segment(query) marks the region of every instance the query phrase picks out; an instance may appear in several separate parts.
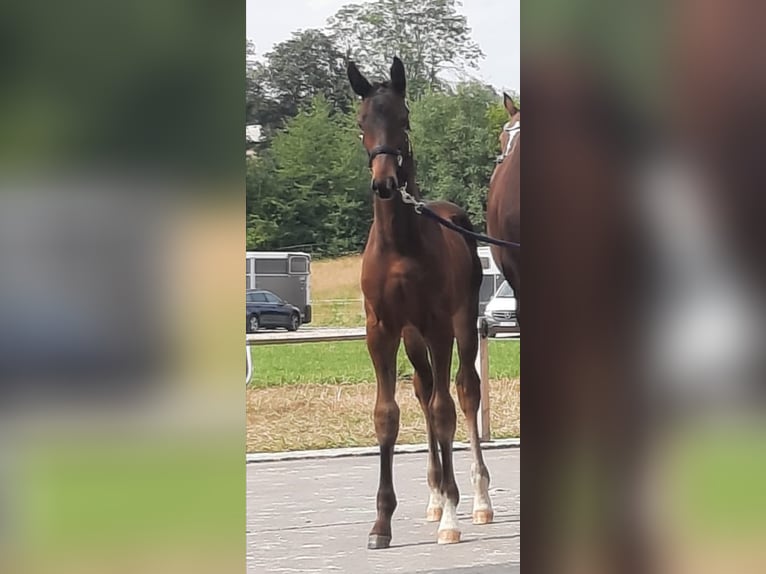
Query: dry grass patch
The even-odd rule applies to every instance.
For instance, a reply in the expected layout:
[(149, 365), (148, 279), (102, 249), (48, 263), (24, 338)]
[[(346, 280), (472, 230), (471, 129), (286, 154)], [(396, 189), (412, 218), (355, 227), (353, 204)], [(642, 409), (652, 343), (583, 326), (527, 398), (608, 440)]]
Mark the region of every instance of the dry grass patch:
[(312, 299), (320, 300), (337, 299), (358, 299), (362, 298), (360, 283), (362, 255), (351, 255), (329, 260), (320, 260), (312, 262), (311, 271), (311, 279)]
[(361, 269), (361, 255), (352, 255), (330, 260), (321, 260), (312, 262), (311, 276), (313, 317), (311, 322), (315, 326), (343, 326), (348, 327), (364, 325), (364, 315), (360, 283)]
[[(351, 385), (336, 385), (296, 384), (287, 386), (263, 388), (248, 388), (247, 393), (247, 452), (270, 452), (350, 446), (369, 446), (377, 444), (374, 433), (372, 415), (376, 389), (374, 383), (360, 383)], [(519, 379), (499, 379), (491, 382), (491, 429), (494, 438), (518, 437), (520, 432), (519, 419)], [(401, 381), (398, 385), (397, 399), (401, 409), (398, 444), (425, 443), (425, 425), (422, 412), (410, 381)], [(467, 440), (464, 416), (459, 412), (456, 440)], [(454, 384), (451, 390), (457, 406)]]

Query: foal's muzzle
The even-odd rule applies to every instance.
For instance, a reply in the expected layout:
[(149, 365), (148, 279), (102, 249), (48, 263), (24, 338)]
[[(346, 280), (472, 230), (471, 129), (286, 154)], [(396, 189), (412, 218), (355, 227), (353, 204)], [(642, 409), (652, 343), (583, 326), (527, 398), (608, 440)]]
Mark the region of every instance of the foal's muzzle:
[(372, 179), (371, 186), (372, 190), (382, 199), (389, 199), (393, 197), (395, 192), (398, 188), (398, 183), (396, 177), (390, 176), (380, 180)]

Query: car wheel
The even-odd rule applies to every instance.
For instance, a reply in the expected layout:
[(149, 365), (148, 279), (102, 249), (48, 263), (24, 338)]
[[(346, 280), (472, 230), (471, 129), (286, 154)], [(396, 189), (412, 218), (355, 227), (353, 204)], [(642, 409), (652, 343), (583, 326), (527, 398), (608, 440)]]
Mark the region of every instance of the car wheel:
[(258, 316), (253, 314), (248, 319), (248, 329), (250, 333), (254, 333), (258, 331), (260, 327)]
[(293, 313), (290, 318), (290, 323), (288, 327), (289, 332), (290, 331), (296, 331), (300, 326), (300, 317), (297, 313)]

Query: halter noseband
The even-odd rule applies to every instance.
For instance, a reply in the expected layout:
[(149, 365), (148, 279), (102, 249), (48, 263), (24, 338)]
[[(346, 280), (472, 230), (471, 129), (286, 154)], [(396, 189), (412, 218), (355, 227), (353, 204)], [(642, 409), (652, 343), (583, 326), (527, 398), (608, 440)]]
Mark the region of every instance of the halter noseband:
[(378, 145), (368, 152), (369, 158), (369, 167), (372, 167), (372, 163), (375, 158), (379, 155), (390, 155), (395, 157), (397, 162), (397, 166), (401, 167), (403, 163), (403, 156), (401, 150), (390, 146), (384, 145)]

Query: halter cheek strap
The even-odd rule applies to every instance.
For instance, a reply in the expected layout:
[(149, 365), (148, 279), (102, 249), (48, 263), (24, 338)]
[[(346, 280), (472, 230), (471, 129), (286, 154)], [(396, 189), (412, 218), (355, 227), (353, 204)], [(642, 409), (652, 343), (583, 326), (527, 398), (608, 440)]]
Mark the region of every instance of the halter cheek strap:
[(505, 149), (501, 155), (497, 159), (497, 164), (501, 163), (510, 154), (515, 137), (520, 131), (520, 121), (516, 121), (512, 126), (509, 122), (505, 124), (503, 130), (509, 134), (508, 141), (506, 145)]

